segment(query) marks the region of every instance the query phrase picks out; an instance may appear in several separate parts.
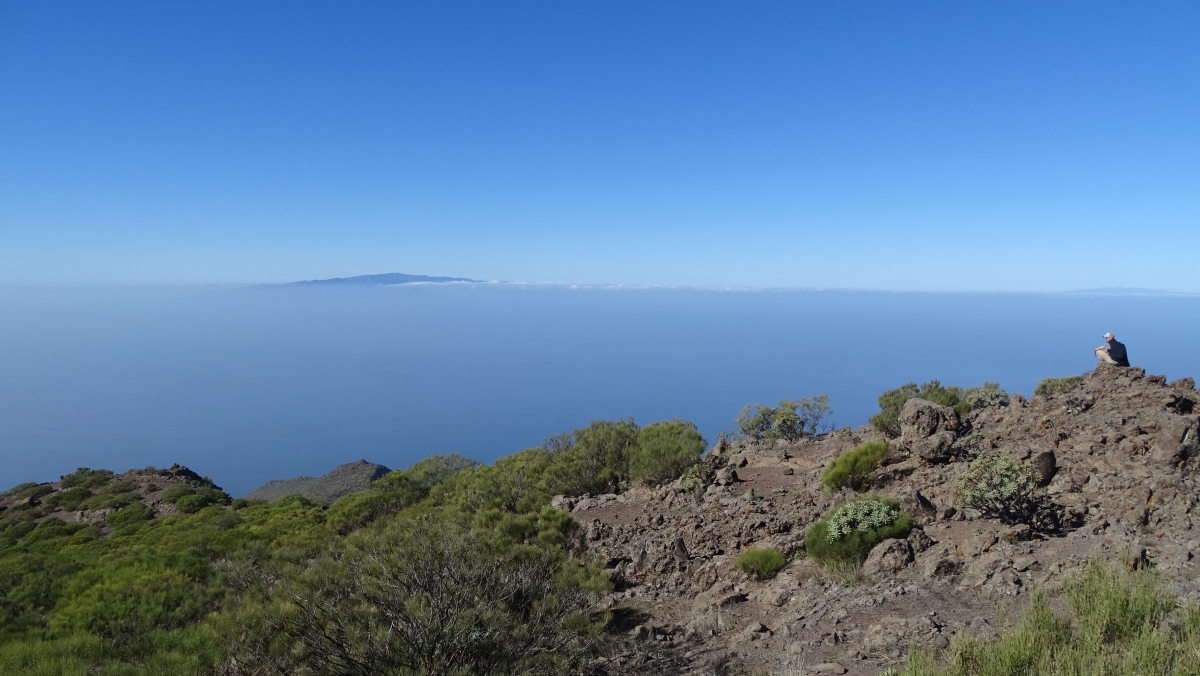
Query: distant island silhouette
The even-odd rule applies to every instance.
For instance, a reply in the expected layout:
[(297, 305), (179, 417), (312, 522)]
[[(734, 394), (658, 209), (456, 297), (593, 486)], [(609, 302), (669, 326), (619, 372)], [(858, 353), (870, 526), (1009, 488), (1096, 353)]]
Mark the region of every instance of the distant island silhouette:
[(412, 283), (477, 282), (482, 281), (466, 278), (414, 275), (399, 273), (383, 273), (385, 274), (364, 275), (342, 278), (336, 278), (316, 280), (307, 280), (291, 283), (302, 285), (341, 285), (348, 284), (371, 285), (390, 285)]

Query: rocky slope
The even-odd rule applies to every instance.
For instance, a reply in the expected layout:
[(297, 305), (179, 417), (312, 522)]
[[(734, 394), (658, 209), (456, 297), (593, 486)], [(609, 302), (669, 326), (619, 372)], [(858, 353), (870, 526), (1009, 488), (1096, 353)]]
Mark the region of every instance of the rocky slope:
[(367, 489), (372, 482), (391, 471), (385, 466), (360, 460), (356, 462), (343, 464), (319, 478), (305, 476), (288, 479), (271, 481), (245, 495), (245, 499), (270, 501), (289, 495), (298, 494), (310, 499), (331, 503), (347, 494)]
[[(943, 649), (953, 634), (995, 635), (1002, 615), (1017, 617), (1032, 587), (1052, 588), (1091, 557), (1122, 558), (1127, 566), (1155, 565), (1182, 597), (1198, 599), (1197, 559), (1200, 555), (1197, 470), (1200, 453), (1199, 397), (1190, 378), (1170, 384), (1137, 368), (1101, 367), (1064, 391), (960, 414), (922, 400), (909, 400), (902, 413), (902, 437), (892, 440), (873, 490), (898, 498), (919, 524), (906, 540), (889, 540), (876, 547), (861, 571), (829, 572), (802, 556), (804, 532), (814, 521), (853, 495), (849, 488), (833, 494), (822, 488), (821, 471), (841, 453), (882, 436), (871, 428), (843, 429), (797, 444), (744, 444), (712, 450), (705, 459), (718, 467), (716, 482), (704, 489), (687, 489), (682, 482), (615, 495), (555, 498), (554, 505), (571, 510), (585, 529), (590, 549), (605, 560), (617, 587), (603, 602), (643, 648), (621, 660), (660, 672), (719, 673), (758, 669), (790, 673), (874, 674), (897, 663), (911, 644)], [(968, 519), (957, 503), (957, 477), (972, 458), (991, 452), (1034, 464), (1044, 477), (1043, 498), (1053, 506), (1052, 517), (1031, 525), (1008, 526), (991, 519)], [(733, 566), (737, 553), (750, 545), (768, 545), (796, 555), (773, 581), (753, 582)]]
[[(157, 517), (171, 516), (180, 512), (171, 495), (173, 486), (176, 494), (199, 489), (211, 489), (216, 497), (228, 502), (228, 496), (207, 477), (202, 477), (186, 467), (176, 464), (166, 469), (149, 468), (132, 470), (119, 474), (103, 471), (82, 470), (91, 474), (91, 480), (66, 486), (60, 481), (37, 484), (22, 484), (0, 495), (0, 511), (29, 512), (37, 522), (53, 517), (67, 523), (83, 522), (97, 525), (103, 535), (112, 530), (106, 520), (112, 513), (131, 504), (140, 503), (149, 508), (147, 515)], [(78, 478), (78, 473), (68, 478)]]

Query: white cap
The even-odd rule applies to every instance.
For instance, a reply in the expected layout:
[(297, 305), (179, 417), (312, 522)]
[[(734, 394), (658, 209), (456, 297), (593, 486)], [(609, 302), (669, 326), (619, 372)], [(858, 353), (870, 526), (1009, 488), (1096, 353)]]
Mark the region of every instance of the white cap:
[(1102, 337), (1106, 340), (1110, 340), (1114, 337), (1112, 333), (1110, 332), (1106, 332)]

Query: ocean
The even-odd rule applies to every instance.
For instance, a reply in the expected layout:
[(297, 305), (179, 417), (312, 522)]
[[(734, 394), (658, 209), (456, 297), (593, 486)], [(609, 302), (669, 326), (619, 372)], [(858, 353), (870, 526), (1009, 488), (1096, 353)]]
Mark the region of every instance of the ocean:
[(363, 459), (401, 469), (430, 454), (456, 452), (486, 463), (597, 419), (633, 418), (641, 424), (675, 417), (694, 421), (710, 443), (730, 428), (742, 405), (828, 394), (836, 427), (866, 424), (882, 391), (910, 381), (974, 386), (988, 380), (1029, 396), (1040, 379), (1091, 370), (1105, 330), (1127, 344), (1132, 363), (1169, 378), (1200, 377), (1200, 296), (1149, 296), (721, 290), (493, 284), (361, 286), (61, 287), (0, 289), (0, 490), (24, 481), (51, 481), (81, 466), (116, 470), (183, 463), (238, 496), (272, 479), (322, 474), (342, 463)]

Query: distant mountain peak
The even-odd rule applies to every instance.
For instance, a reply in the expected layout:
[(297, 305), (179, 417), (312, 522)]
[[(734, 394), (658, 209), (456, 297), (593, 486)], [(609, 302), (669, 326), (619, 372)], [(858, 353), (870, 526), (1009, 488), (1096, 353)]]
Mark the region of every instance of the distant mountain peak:
[(364, 460), (342, 464), (319, 478), (304, 476), (294, 478), (270, 481), (246, 495), (246, 499), (258, 499), (270, 501), (289, 495), (298, 494), (307, 498), (331, 503), (344, 495), (369, 488), (370, 483), (392, 471), (384, 466)]
[(299, 281), (292, 284), (309, 285), (390, 285), (414, 283), (480, 282), (480, 280), (464, 278), (418, 275), (413, 275), (401, 273), (386, 273), (382, 274), (364, 275), (349, 277)]

